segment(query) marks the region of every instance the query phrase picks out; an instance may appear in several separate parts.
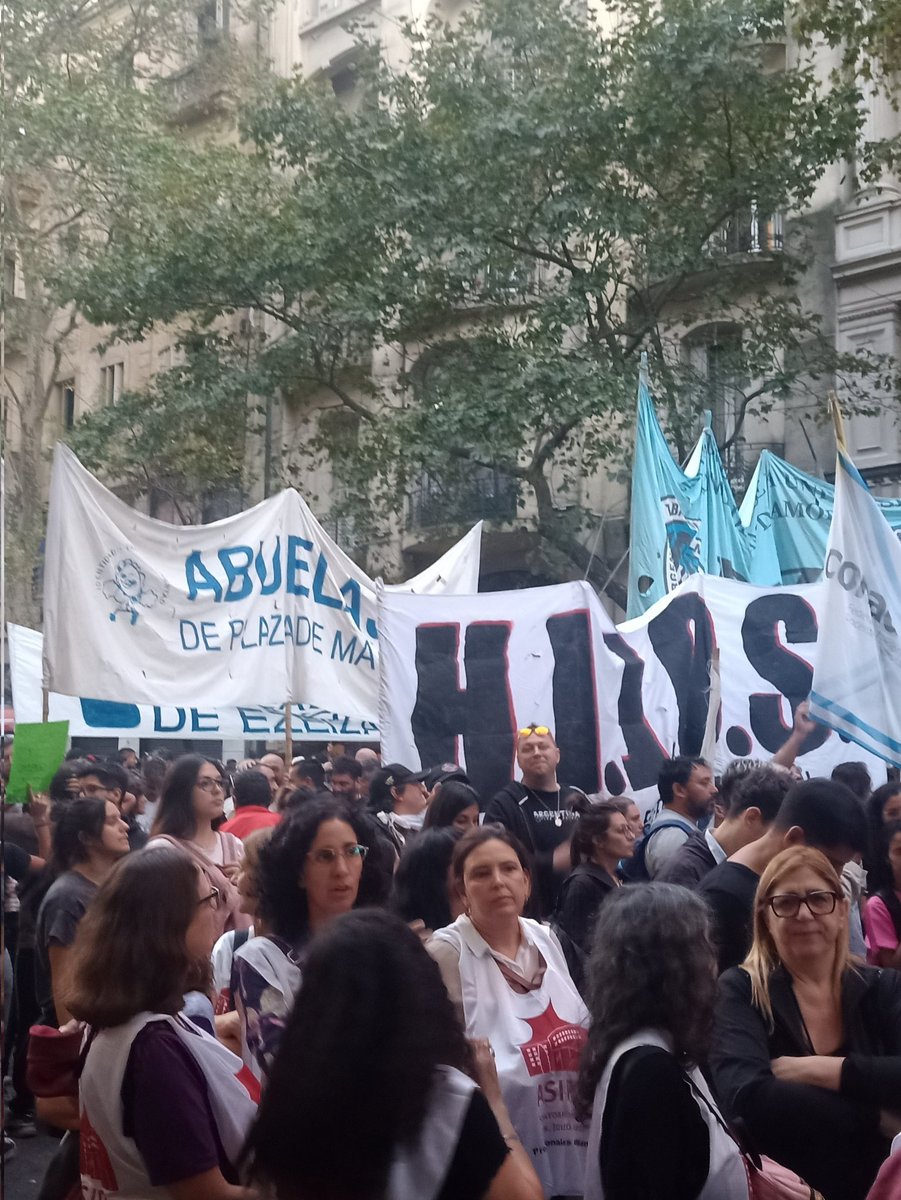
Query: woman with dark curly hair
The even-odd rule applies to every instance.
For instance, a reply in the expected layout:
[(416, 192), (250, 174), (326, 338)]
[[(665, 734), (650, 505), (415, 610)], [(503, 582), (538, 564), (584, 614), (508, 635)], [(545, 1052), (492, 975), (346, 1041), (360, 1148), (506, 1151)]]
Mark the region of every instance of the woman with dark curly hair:
[(710, 917), (702, 899), (676, 885), (653, 883), (622, 889), (611, 895), (600, 908), (588, 971), (591, 1024), (578, 1081), (577, 1112), (591, 1119), (584, 1196), (593, 1200), (748, 1200), (748, 1178), (739, 1148), (727, 1132), (697, 1065), (705, 1059), (711, 1034), (716, 987), (716, 959), (710, 935)]
[(483, 825), (461, 838), (454, 850), (451, 868), (466, 911), (453, 924), (436, 931), (426, 948), (438, 964), (451, 1000), (458, 1005), (468, 1037), (488, 1039), (495, 1054), (500, 1086), (515, 1128), (533, 1162), (548, 1197), (580, 1195), (585, 1161), (585, 1130), (573, 1115), (572, 1095), (588, 1014), (569, 972), (559, 941), (549, 928), (522, 916), (531, 888), (531, 875), (524, 846), (501, 825)]
[(893, 781), (876, 788), (865, 802), (868, 834), (868, 849), (864, 859), (864, 866), (867, 872), (867, 891), (871, 896), (883, 888), (892, 886), (892, 874), (885, 857), (884, 828), (887, 823), (901, 820), (901, 782)]
[(478, 794), (468, 783), (454, 779), (440, 784), (436, 794), (427, 808), (423, 826), (424, 829), (451, 827), (461, 835), (478, 826), (480, 806)]
[(176, 1200), (245, 1200), (247, 1194), (239, 1187), (236, 1165), (256, 1108), (258, 1090), (237, 1056), (183, 1015), (184, 993), (209, 988), (209, 958), (216, 929), (215, 910), (220, 898), (187, 852), (163, 844), (127, 855), (102, 883), (79, 928), (72, 954), (72, 971), (68, 1002), (72, 1014), (90, 1025), (79, 1085), (82, 1185), (85, 1196), (169, 1196)]
[(537, 1200), (543, 1193), (524, 1149), (516, 1137), (498, 1087), (487, 1044), (468, 1047), (437, 970), (418, 939), (397, 917), (369, 909), (340, 917), (315, 939), (305, 964), (303, 984), (288, 1022), (247, 1147), (249, 1181), (280, 1200)]
[(258, 1079), (262, 1079), (272, 1061), (298, 988), (309, 938), (336, 917), (357, 905), (365, 856), (368, 851), (367, 828), (360, 814), (335, 799), (321, 798), (287, 810), (268, 842), (260, 850), (256, 879), (258, 911), (268, 933), (248, 941), (235, 955), (233, 966), (234, 1001), (241, 1020), (242, 1058)]

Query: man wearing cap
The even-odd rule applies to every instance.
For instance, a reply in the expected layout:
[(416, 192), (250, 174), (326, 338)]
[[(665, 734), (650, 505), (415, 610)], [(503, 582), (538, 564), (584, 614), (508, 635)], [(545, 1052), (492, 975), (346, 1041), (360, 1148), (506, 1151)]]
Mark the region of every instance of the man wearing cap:
[(423, 782), (427, 773), (423, 771), (417, 773), (398, 763), (391, 763), (377, 771), (370, 783), (370, 807), (399, 852), (422, 830), (427, 805), (427, 795)]
[(511, 781), (488, 802), (484, 823), (500, 823), (517, 837), (534, 856), (536, 877), (535, 895), (539, 911), (535, 914), (546, 919), (553, 913), (562, 880), (571, 868), (569, 841), (579, 815), (566, 803), (570, 794), (581, 790), (559, 784), (556, 771), (561, 755), (549, 726), (533, 724), (517, 731), (516, 756), (522, 775), (521, 782)]

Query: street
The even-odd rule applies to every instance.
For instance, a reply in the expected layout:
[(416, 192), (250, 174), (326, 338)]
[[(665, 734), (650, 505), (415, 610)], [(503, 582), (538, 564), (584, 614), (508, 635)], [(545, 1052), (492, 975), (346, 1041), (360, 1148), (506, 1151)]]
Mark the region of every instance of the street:
[(5, 1186), (1, 1196), (10, 1200), (33, 1200), (37, 1197), (44, 1173), (57, 1145), (56, 1140), (40, 1133), (37, 1137), (17, 1140), (15, 1154), (6, 1166), (5, 1173)]

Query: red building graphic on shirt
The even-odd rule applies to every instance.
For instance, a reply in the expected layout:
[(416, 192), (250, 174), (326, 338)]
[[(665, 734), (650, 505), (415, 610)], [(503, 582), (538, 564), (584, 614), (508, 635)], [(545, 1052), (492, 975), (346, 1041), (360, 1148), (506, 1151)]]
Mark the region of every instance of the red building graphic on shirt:
[(532, 1038), (519, 1046), (529, 1075), (534, 1076), (556, 1072), (574, 1072), (578, 1070), (580, 1055), (587, 1038), (586, 1029), (565, 1021), (556, 1014), (551, 1001), (543, 1013), (533, 1018), (524, 1018), (532, 1030)]

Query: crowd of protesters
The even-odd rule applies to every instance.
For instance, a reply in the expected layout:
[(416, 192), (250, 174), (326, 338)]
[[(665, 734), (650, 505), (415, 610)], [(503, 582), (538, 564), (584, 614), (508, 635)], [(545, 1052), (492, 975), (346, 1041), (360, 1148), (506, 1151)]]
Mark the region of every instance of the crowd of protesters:
[(802, 706), (786, 744), (770, 762), (736, 761), (718, 778), (702, 758), (673, 757), (661, 765), (657, 800), (643, 813), (631, 797), (589, 796), (557, 779), (560, 755), (551, 727), (535, 723), (516, 732), (517, 777), (493, 796), (480, 796), (458, 764), (444, 763), (425, 771), (380, 761), (376, 750), (224, 763), (199, 755), (101, 761), (72, 752), (43, 796), (22, 809), (6, 806), (4, 1073), (8, 1078), (3, 1154), (43, 1123), (59, 1140), (41, 1200), (169, 1197), (179, 1200), (538, 1200), (543, 1197), (619, 1200), (867, 1200), (901, 1196), (901, 782), (873, 788), (863, 764), (844, 763), (830, 779), (800, 779), (792, 763), (810, 727)]

